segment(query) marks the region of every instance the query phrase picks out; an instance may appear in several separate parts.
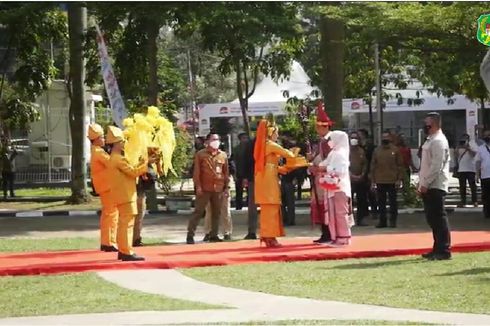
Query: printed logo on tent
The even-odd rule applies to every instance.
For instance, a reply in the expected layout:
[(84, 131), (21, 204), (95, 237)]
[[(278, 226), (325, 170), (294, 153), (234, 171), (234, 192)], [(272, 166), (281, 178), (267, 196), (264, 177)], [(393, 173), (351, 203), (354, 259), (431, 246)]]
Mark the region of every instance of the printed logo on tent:
[(221, 107), (219, 111), (220, 114), (228, 114), (228, 107)]
[(352, 102), (351, 105), (351, 109), (353, 110), (357, 110), (361, 108), (361, 106), (359, 102)]

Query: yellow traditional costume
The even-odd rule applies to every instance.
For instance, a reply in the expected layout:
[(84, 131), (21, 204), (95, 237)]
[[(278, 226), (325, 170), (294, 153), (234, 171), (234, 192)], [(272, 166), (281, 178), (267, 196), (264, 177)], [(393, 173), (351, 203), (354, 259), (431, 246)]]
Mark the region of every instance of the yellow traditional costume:
[[(108, 175), (112, 189), (112, 197), (119, 213), (119, 217), (117, 233), (117, 241), (119, 253), (128, 256), (133, 255), (132, 246), (134, 220), (137, 213), (136, 198), (137, 200), (136, 187), (136, 182), (138, 177), (147, 171), (148, 160), (145, 160), (137, 165), (131, 165), (128, 160), (118, 153), (112, 152), (110, 158), (110, 167)], [(117, 127), (109, 126), (106, 143), (113, 144), (124, 141), (123, 131)]]
[(272, 247), (279, 245), (275, 238), (285, 235), (281, 214), (281, 196), (279, 176), (279, 161), (282, 157), (287, 158), (291, 158), (295, 157), (294, 153), (282, 147), (270, 139), (272, 135), (278, 131), (277, 127), (273, 122), (265, 120), (261, 120), (257, 130), (256, 141), (254, 149), (255, 169), (255, 203), (260, 206), (260, 235), (261, 241), (265, 241), (267, 246)]
[[(91, 149), (91, 158), (90, 163), (91, 179), (94, 189), (100, 197), (102, 209), (101, 208), (100, 225), (100, 236), (101, 250), (106, 251), (118, 251), (115, 247), (116, 239), (118, 212), (113, 200), (111, 197), (111, 189), (108, 176), (108, 172), (110, 161), (110, 156), (106, 153), (102, 147), (92, 144)], [(103, 138), (104, 134), (103, 128), (97, 124), (90, 124), (88, 131), (88, 137), (92, 143), (99, 138)]]

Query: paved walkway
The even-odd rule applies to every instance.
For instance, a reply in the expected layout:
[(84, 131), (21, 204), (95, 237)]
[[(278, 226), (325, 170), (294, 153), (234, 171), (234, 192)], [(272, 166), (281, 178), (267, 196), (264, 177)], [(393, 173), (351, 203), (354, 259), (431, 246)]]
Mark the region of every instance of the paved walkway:
[(246, 322), (255, 321), (272, 321), (298, 319), (303, 320), (327, 320), (331, 319), (344, 320), (387, 320), (395, 322), (405, 321), (441, 324), (476, 325), (490, 325), (490, 315), (436, 312), (407, 309), (402, 309), (328, 301), (324, 301), (274, 295), (229, 288), (205, 283), (189, 278), (174, 270), (140, 270), (138, 271), (115, 271), (98, 273), (101, 277), (122, 287), (154, 294), (164, 295), (169, 297), (225, 306), (229, 308), (220, 309), (192, 311), (148, 312), (132, 312), (97, 314), (12, 318), (0, 320), (0, 324), (59, 325), (120, 324), (143, 325), (191, 323), (189, 324)]

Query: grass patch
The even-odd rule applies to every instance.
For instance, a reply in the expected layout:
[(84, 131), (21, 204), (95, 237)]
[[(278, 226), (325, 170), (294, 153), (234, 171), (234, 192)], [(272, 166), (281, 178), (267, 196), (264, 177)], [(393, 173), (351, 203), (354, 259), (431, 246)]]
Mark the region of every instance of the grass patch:
[(6, 210), (25, 211), (41, 210), (45, 211), (64, 210), (98, 210), (101, 206), (99, 197), (92, 197), (92, 200), (88, 203), (81, 204), (77, 205), (70, 205), (66, 204), (66, 201), (42, 202), (2, 202), (1, 205), (2, 209)]
[(160, 295), (147, 294), (137, 291), (127, 290), (104, 280), (92, 273), (83, 273), (49, 276), (30, 276), (0, 277), (0, 287), (2, 291), (0, 298), (0, 317), (7, 317), (49, 315), (108, 312), (137, 311), (150, 311), (224, 308), (205, 304), (168, 298)]
[(490, 310), (490, 301), (487, 296), (490, 291), (490, 253), (455, 254), (452, 261), (429, 262), (417, 257), (398, 257), (375, 259), (355, 259), (332, 261), (278, 263), (185, 269), (181, 271), (190, 277), (214, 284), (274, 294), (326, 300), (333, 300), (364, 304), (442, 311), (489, 314)]
[(434, 324), (422, 323), (403, 322), (368, 320), (285, 320), (281, 321), (258, 321), (239, 323), (206, 323), (201, 325), (432, 325)]
[(20, 188), (22, 189), (17, 189), (15, 192), (16, 195), (22, 197), (37, 197), (66, 196), (70, 196), (71, 194), (71, 189), (69, 188)]
[[(87, 250), (98, 249), (100, 245), (98, 238), (49, 238), (45, 239), (29, 238), (0, 238), (0, 252), (21, 252), (44, 251), (76, 250)], [(166, 244), (163, 238), (145, 238), (145, 245), (161, 245)]]

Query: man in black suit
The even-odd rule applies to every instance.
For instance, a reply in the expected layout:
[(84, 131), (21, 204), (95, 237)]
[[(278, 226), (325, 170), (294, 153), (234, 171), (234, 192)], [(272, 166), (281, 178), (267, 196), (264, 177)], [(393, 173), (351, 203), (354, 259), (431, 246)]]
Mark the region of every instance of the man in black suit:
[(255, 202), (254, 189), (254, 168), (255, 164), (254, 159), (254, 154), (255, 138), (248, 141), (245, 151), (243, 169), (240, 173), (244, 178), (243, 183), (247, 187), (248, 207), (248, 233), (245, 237), (245, 239), (257, 239), (257, 234), (256, 236), (258, 213), (257, 210), (257, 206)]

